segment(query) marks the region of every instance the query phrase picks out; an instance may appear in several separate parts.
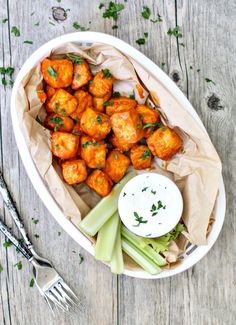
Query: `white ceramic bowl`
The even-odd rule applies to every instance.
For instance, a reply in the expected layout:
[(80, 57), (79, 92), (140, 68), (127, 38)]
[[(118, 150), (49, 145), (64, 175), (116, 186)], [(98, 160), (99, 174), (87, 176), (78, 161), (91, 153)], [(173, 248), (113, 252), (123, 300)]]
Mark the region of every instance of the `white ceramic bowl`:
[[(31, 69), (40, 62), (43, 57), (52, 49), (68, 42), (75, 42), (87, 44), (98, 42), (111, 45), (126, 55), (130, 56), (140, 64), (158, 80), (192, 116), (201, 127), (206, 131), (200, 119), (192, 106), (185, 96), (169, 77), (153, 62), (140, 52), (128, 44), (121, 40), (107, 34), (92, 32), (78, 32), (67, 34), (54, 39), (44, 44), (28, 58), (22, 67), (15, 81), (12, 92), (11, 103), (11, 111), (13, 128), (19, 152), (27, 173), (34, 187), (42, 201), (53, 216), (65, 231), (79, 244), (90, 253), (94, 256), (94, 248), (91, 243), (64, 215), (54, 199), (48, 190), (35, 165), (31, 156), (24, 136), (20, 128), (18, 117), (16, 111), (16, 98), (19, 85), (22, 80)], [(216, 220), (211, 232), (208, 237), (208, 245), (196, 247), (191, 247), (184, 256), (183, 262), (180, 265), (173, 269), (165, 271), (157, 275), (153, 276), (142, 270), (138, 271), (125, 269), (124, 274), (134, 277), (151, 279), (156, 278), (162, 278), (175, 275), (189, 268), (198, 262), (202, 257), (206, 255), (215, 242), (221, 230), (224, 221), (226, 204), (223, 178), (221, 177), (218, 195), (215, 210), (215, 216)]]

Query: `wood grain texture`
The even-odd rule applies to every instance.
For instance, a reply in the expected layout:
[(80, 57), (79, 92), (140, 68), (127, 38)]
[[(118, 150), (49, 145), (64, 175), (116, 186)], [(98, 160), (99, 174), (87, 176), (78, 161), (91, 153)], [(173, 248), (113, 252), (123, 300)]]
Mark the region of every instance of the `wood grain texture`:
[[(1, 105), (1, 119), (0, 166), (29, 233), (34, 240), (37, 250), (51, 260), (62, 275), (81, 297), (85, 306), (85, 311), (69, 319), (64, 317), (54, 320), (36, 288), (29, 288), (31, 273), (29, 265), (10, 247), (6, 249), (2, 245), (4, 238), (0, 236), (0, 262), (4, 269), (0, 276), (0, 325), (85, 324), (160, 325), (234, 325), (236, 318), (236, 265), (235, 226), (235, 220), (236, 142), (235, 132), (236, 114), (234, 107), (236, 101), (235, 88), (236, 42), (234, 32), (236, 28), (236, 6), (234, 0), (212, 1), (165, 0), (161, 1), (141, 0), (125, 2), (125, 9), (121, 12), (117, 24), (120, 29), (112, 30), (113, 20), (101, 18), (103, 10), (97, 9), (100, 1), (64, 0), (60, 2), (53, 0), (0, 0), (1, 20), (8, 17), (9, 21), (4, 24), (0, 22), (0, 66), (12, 65), (18, 70), (31, 52), (47, 41), (55, 37), (74, 30), (72, 25), (75, 21), (91, 30), (104, 32), (117, 36), (139, 49), (168, 73), (188, 97), (200, 116), (223, 162), (223, 173), (227, 194), (227, 211), (226, 220), (218, 241), (204, 259), (191, 269), (173, 278), (149, 281), (111, 275), (108, 268), (95, 260), (74, 242), (57, 224), (39, 199), (28, 178), (19, 157), (11, 127), (10, 108), (10, 99), (11, 89), (0, 87)], [(164, 21), (155, 24), (142, 18), (139, 14), (145, 4), (152, 9), (152, 19), (159, 13)], [(52, 6), (60, 6), (67, 10), (67, 19), (59, 24), (52, 19)], [(180, 25), (183, 37), (178, 39), (167, 35), (168, 29)], [(15, 230), (8, 213), (0, 200), (0, 216)], [(139, 47), (135, 42), (146, 31), (149, 35), (145, 45)], [(12, 25), (20, 28), (21, 36), (17, 38), (10, 32)], [(24, 267), (19, 272), (13, 265), (21, 259)], [(85, 261), (79, 266), (79, 251), (85, 256)], [(24, 40), (33, 40), (33, 45), (22, 44)], [(36, 226), (30, 218), (40, 219)], [(213, 80), (215, 84), (206, 82), (205, 77)], [(41, 234), (39, 239), (34, 238), (34, 234)], [(33, 25), (39, 22), (39, 26)]]

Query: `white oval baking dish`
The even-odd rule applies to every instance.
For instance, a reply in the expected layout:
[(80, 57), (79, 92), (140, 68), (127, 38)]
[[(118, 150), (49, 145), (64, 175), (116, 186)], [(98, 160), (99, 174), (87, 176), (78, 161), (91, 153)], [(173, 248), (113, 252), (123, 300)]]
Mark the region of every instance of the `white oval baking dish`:
[[(92, 32), (77, 32), (64, 35), (54, 39), (44, 44), (28, 58), (22, 67), (15, 81), (12, 92), (11, 103), (11, 112), (13, 128), (19, 152), (27, 173), (37, 193), (49, 211), (61, 226), (76, 242), (94, 256), (94, 248), (91, 243), (64, 215), (54, 199), (48, 190), (35, 165), (31, 156), (23, 133), (19, 125), (18, 117), (16, 111), (16, 105), (15, 101), (19, 85), (22, 80), (29, 71), (51, 50), (68, 42), (75, 42), (87, 44), (95, 43), (102, 43), (112, 45), (121, 52), (131, 57), (141, 65), (161, 83), (175, 98), (192, 116), (199, 125), (206, 131), (198, 115), (190, 103), (185, 96), (169, 77), (153, 62), (140, 52), (125, 42), (117, 38), (107, 34)], [(215, 208), (215, 223), (208, 237), (208, 245), (196, 247), (190, 246), (184, 256), (182, 263), (173, 269), (165, 271), (155, 276), (151, 276), (147, 272), (139, 270), (140, 271), (124, 269), (124, 274), (134, 277), (150, 279), (162, 278), (175, 275), (191, 267), (207, 254), (215, 242), (221, 230), (224, 221), (226, 205), (224, 184), (221, 176), (218, 196)]]

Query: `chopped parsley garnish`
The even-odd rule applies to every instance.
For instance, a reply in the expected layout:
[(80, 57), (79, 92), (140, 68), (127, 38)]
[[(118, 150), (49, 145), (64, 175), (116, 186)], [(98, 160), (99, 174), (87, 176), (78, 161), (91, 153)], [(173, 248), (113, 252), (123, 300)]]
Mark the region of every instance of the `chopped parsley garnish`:
[[(120, 97), (120, 93), (118, 92), (114, 92), (112, 96), (113, 98), (117, 98)], [(113, 104), (114, 104), (114, 103), (113, 102)]]
[(5, 24), (8, 20), (8, 18), (6, 18), (2, 20), (3, 21), (1, 22)]
[(27, 44), (33, 44), (33, 41), (26, 40), (22, 43)]
[(0, 265), (0, 274), (3, 270), (3, 268), (1, 264)]
[(167, 130), (167, 128), (166, 127), (162, 127), (161, 129), (163, 132)]
[(53, 109), (54, 112), (58, 112), (57, 111), (59, 107), (59, 103), (57, 102), (56, 102)]
[(32, 218), (32, 222), (36, 225), (39, 221), (40, 220)]
[(124, 191), (123, 196), (124, 197), (127, 195)]
[(150, 123), (143, 126), (143, 129), (156, 127), (157, 125), (159, 128), (160, 124), (159, 122), (155, 123)]
[(47, 70), (50, 75), (55, 78), (57, 77), (57, 74), (55, 70), (50, 66), (49, 66)]
[(133, 90), (129, 97), (131, 99), (135, 99), (135, 94), (134, 90)]
[(148, 220), (143, 220), (143, 217), (139, 216), (137, 212), (134, 212), (135, 221), (139, 222), (137, 223), (139, 224), (133, 225), (133, 227), (137, 227), (141, 224), (143, 223), (144, 224), (148, 222)]
[(20, 32), (18, 28), (15, 26), (14, 25), (11, 29), (11, 33), (12, 33), (17, 37), (21, 36), (20, 35)]
[(7, 82), (5, 77), (3, 77), (2, 80), (2, 85), (5, 86), (7, 85)]
[(150, 8), (146, 6), (143, 7), (143, 12), (142, 10), (141, 14), (143, 18), (148, 20), (150, 18), (151, 12)]
[(96, 142), (87, 141), (83, 143), (82, 146), (84, 148), (85, 148), (89, 145), (91, 145), (95, 147), (100, 145), (98, 144), (100, 143)]
[(144, 45), (145, 43), (145, 38), (140, 38), (136, 40), (136, 43), (139, 45)]
[(113, 155), (116, 161), (117, 160), (119, 159), (117, 152), (113, 152)]
[(103, 69), (101, 70), (104, 77), (110, 79), (112, 78), (112, 74), (111, 74), (109, 69)]
[(33, 288), (32, 287), (34, 286), (34, 282), (35, 284), (34, 278), (32, 278), (29, 284), (29, 287)]
[(180, 27), (177, 25), (176, 27), (172, 29), (170, 27), (167, 33), (169, 36), (173, 36), (177, 38), (181, 38), (182, 37), (182, 33), (180, 31)]
[(217, 84), (212, 80), (208, 78), (205, 78), (205, 80), (207, 83), (211, 83), (215, 85)]
[(112, 1), (110, 1), (108, 7), (103, 14), (103, 18), (111, 18), (115, 20), (116, 22), (118, 18), (118, 17), (120, 13), (120, 11), (121, 11), (125, 8), (124, 4), (119, 3), (115, 3)]
[(100, 3), (98, 8), (101, 9), (105, 6), (104, 3)]
[(154, 196), (156, 193), (156, 191), (152, 190), (151, 191), (151, 192)]
[(11, 241), (10, 240), (7, 240), (3, 243), (3, 247), (7, 248), (8, 247), (12, 246), (13, 245)]
[(50, 121), (51, 123), (55, 123), (56, 124), (60, 127), (61, 126), (63, 126), (63, 119), (62, 118), (57, 116), (58, 117), (51, 118)]
[(112, 28), (113, 30), (118, 29), (118, 25), (113, 25)]
[(154, 20), (152, 19), (149, 20), (153, 23), (162, 22), (163, 21), (161, 15), (159, 14), (157, 14), (157, 19)]
[(152, 205), (150, 212), (152, 213), (152, 217), (153, 216), (157, 215), (159, 210), (161, 209), (165, 209), (167, 207), (159, 200), (158, 199), (157, 205), (153, 204)]
[(147, 38), (148, 36), (148, 32), (144, 32), (144, 37)]
[(60, 114), (64, 115), (66, 112), (66, 110), (65, 109), (61, 109)]
[(39, 26), (40, 23), (38, 22), (33, 25), (35, 26)]
[(161, 65), (163, 68), (165, 66), (165, 62), (162, 62)]
[(197, 69), (197, 72), (200, 72), (200, 69)]
[(6, 74), (10, 79), (10, 80), (8, 80), (9, 84), (12, 86), (14, 82), (12, 79), (11, 79), (13, 74), (15, 69), (12, 67), (10, 66), (6, 68), (4, 67), (0, 67), (0, 74), (4, 75), (3, 76), (2, 81), (2, 85), (4, 86), (8, 85), (7, 84)]
[(137, 124), (136, 126), (136, 130), (137, 129), (141, 128), (142, 125), (141, 124)]
[(150, 157), (151, 157), (151, 153), (150, 150), (146, 149), (145, 149), (142, 154), (140, 158), (142, 159), (146, 159)]
[(149, 187), (144, 187), (142, 190), (142, 192), (146, 191), (148, 188)]
[(103, 121), (102, 120), (101, 116), (99, 115), (98, 114), (94, 120), (94, 122), (101, 124), (102, 124)]
[(66, 55), (69, 60), (70, 60), (75, 64), (82, 64), (83, 62), (83, 58), (79, 56), (74, 55), (67, 53)]
[(79, 254), (80, 259), (79, 264), (81, 264), (84, 260), (84, 258), (82, 254), (80, 252)]
[(34, 237), (38, 239), (40, 236), (38, 234), (34, 234)]
[(111, 102), (107, 101), (103, 103), (105, 104), (104, 105), (105, 107), (109, 106), (113, 106), (114, 104), (114, 102), (110, 101)]
[(76, 30), (84, 31), (88, 31), (89, 29), (90, 28), (86, 28), (82, 26), (77, 22), (75, 22), (74, 21), (73, 26)]
[(14, 267), (17, 267), (18, 270), (21, 270), (22, 268), (22, 263), (20, 260), (18, 263), (14, 264)]

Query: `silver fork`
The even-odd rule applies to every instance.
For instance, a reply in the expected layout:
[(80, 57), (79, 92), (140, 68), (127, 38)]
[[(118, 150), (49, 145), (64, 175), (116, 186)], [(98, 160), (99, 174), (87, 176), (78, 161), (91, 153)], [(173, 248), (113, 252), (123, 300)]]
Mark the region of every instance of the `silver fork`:
[(68, 312), (82, 306), (79, 300), (75, 294), (64, 281), (62, 278), (53, 267), (50, 261), (40, 256), (36, 253), (23, 225), (6, 185), (1, 173), (0, 171), (0, 192), (3, 198), (4, 202), (17, 226), (24, 240), (24, 245), (15, 237), (7, 226), (0, 220), (0, 230), (27, 259), (33, 266), (33, 271), (35, 282), (41, 294), (47, 302), (51, 310), (55, 315), (54, 310)]

